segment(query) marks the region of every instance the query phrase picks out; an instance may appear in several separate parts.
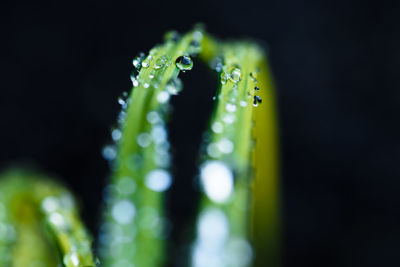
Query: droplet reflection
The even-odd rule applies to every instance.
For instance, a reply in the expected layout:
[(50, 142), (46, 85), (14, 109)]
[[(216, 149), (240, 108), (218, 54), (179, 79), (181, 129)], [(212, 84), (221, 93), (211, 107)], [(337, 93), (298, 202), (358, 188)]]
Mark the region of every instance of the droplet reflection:
[(224, 163), (220, 161), (207, 161), (202, 165), (200, 172), (201, 181), (205, 192), (208, 197), (213, 201), (217, 203), (222, 203), (228, 200), (232, 193), (233, 189), (233, 176), (232, 172), (228, 166)]

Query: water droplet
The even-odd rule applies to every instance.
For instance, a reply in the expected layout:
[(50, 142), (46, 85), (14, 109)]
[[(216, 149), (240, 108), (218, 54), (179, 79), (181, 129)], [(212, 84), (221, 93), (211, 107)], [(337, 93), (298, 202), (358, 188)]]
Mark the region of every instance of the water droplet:
[(166, 103), (169, 99), (170, 98), (170, 94), (166, 91), (161, 91), (157, 96), (157, 98), (158, 102), (162, 103)]
[(139, 145), (140, 146), (144, 148), (149, 146), (151, 142), (151, 137), (149, 133), (144, 132), (140, 134), (139, 134), (137, 138), (137, 142)]
[(159, 115), (156, 111), (150, 111), (146, 116), (148, 122), (152, 124), (155, 124), (161, 121), (161, 119)]
[(258, 81), (256, 77), (257, 76), (256, 73), (252, 72), (249, 74), (251, 78), (251, 80), (255, 83), (259, 82)]
[(239, 104), (240, 104), (241, 107), (246, 107), (248, 105), (247, 101), (241, 100)]
[(130, 77), (131, 80), (134, 87), (137, 87), (139, 84), (138, 79), (137, 81), (136, 76), (133, 72)]
[(200, 214), (200, 217), (198, 221), (197, 227), (197, 231), (200, 241), (206, 243), (207, 247), (217, 249), (224, 246), (225, 242), (229, 235), (229, 223), (228, 219), (222, 210), (215, 208), (208, 208)]
[(73, 251), (71, 251), (64, 256), (63, 261), (65, 266), (79, 266), (80, 264), (79, 256), (78, 256), (77, 252)]
[(162, 169), (157, 169), (150, 172), (146, 175), (145, 182), (146, 186), (152, 190), (157, 192), (161, 192), (167, 190), (170, 186), (172, 182), (171, 174), (167, 171)]
[(113, 145), (108, 145), (104, 147), (102, 151), (102, 155), (105, 159), (110, 161), (111, 160), (115, 159), (115, 158), (117, 154), (117, 150), (115, 146)]
[(226, 72), (222, 72), (221, 77), (221, 82), (222, 84), (226, 84), (227, 80), (228, 80), (229, 76)]
[(180, 40), (181, 36), (180, 35), (177, 31), (170, 31), (166, 33), (164, 37), (165, 40), (168, 41), (176, 42)]
[(236, 237), (234, 237), (230, 239), (226, 245), (226, 257), (228, 266), (250, 266), (251, 264), (253, 253), (252, 248), (248, 241), (244, 239)]
[(197, 54), (201, 52), (201, 46), (200, 41), (196, 40), (192, 40), (189, 45), (188, 50), (189, 54), (197, 55)]
[(214, 71), (220, 72), (222, 70), (223, 64), (222, 58), (218, 57), (216, 57), (212, 59), (209, 64), (211, 69), (216, 70)]
[(222, 133), (223, 129), (223, 127), (222, 123), (218, 122), (215, 122), (213, 123), (211, 128), (214, 133)]
[(48, 196), (50, 197), (47, 197), (42, 201), (41, 206), (42, 210), (48, 213), (50, 213), (56, 211), (59, 207), (59, 202), (58, 198), (57, 198), (53, 196)]
[(122, 134), (121, 130), (117, 128), (118, 129), (113, 129), (111, 133), (112, 138), (115, 142), (120, 140), (122, 136)]
[(239, 68), (233, 68), (229, 76), (229, 79), (235, 83), (239, 82), (241, 78), (241, 72)]
[(122, 111), (118, 114), (118, 118), (117, 119), (119, 124), (123, 124), (125, 120), (127, 115), (125, 111), (124, 110), (120, 110)]
[(126, 224), (130, 223), (133, 219), (136, 213), (136, 209), (134, 205), (131, 201), (127, 200), (121, 200), (119, 201), (113, 205), (112, 211), (112, 215), (114, 219), (118, 222), (122, 224)]
[(133, 59), (132, 63), (135, 68), (139, 68), (137, 67), (141, 66), (141, 63), (138, 58), (134, 58), (136, 59)]
[(193, 32), (192, 36), (194, 40), (199, 41), (203, 38), (203, 32), (201, 30), (197, 30)]
[(218, 148), (222, 153), (227, 154), (232, 153), (234, 148), (234, 144), (228, 139), (226, 138), (224, 138), (218, 142), (217, 145)]
[(256, 95), (255, 97), (254, 95), (253, 105), (256, 107), (263, 102), (262, 101), (262, 100), (260, 96)]
[(169, 143), (167, 142), (162, 142), (164, 143), (157, 144), (155, 147), (155, 151), (160, 154), (167, 155), (168, 155), (168, 151), (170, 147)]
[(59, 212), (54, 212), (50, 214), (49, 219), (50, 222), (58, 227), (63, 228), (67, 227), (66, 226), (64, 218)]
[(181, 80), (177, 77), (170, 79), (169, 81), (166, 85), (166, 86), (165, 90), (172, 95), (176, 95), (183, 89), (183, 85)]
[(126, 105), (126, 101), (121, 95), (118, 99), (118, 103), (123, 107), (127, 106)]
[(235, 120), (236, 119), (235, 115), (231, 114), (227, 114), (223, 116), (222, 121), (228, 124), (232, 124)]
[(155, 63), (154, 68), (155, 69), (159, 69), (165, 66), (166, 64), (167, 58), (163, 56), (163, 57), (158, 58)]
[(153, 159), (156, 165), (161, 168), (168, 168), (170, 165), (170, 156), (168, 154), (164, 153), (155, 153), (153, 157)]
[(156, 153), (154, 153), (153, 159), (157, 166), (162, 167), (160, 168), (165, 168), (169, 167), (170, 163), (170, 157), (168, 153), (168, 148), (166, 145), (169, 143), (165, 142), (155, 146), (155, 149)]
[(257, 86), (254, 87), (256, 88), (254, 88), (256, 92), (257, 92), (261, 89)]
[(167, 139), (167, 133), (165, 127), (161, 125), (156, 125), (158, 126), (154, 126), (151, 132), (151, 135), (154, 141), (154, 143), (159, 144), (160, 144), (166, 141)]
[(218, 147), (217, 144), (214, 143), (210, 143), (207, 147), (207, 152), (208, 156), (212, 157), (213, 158), (218, 158), (222, 155), (221, 152)]
[(145, 68), (149, 67), (149, 63), (147, 61), (143, 61), (141, 65), (142, 65), (143, 68)]
[(203, 187), (206, 194), (211, 200), (217, 203), (222, 203), (228, 200), (231, 195), (233, 191), (233, 176), (232, 172), (228, 166), (224, 163), (220, 161), (206, 161), (202, 166), (200, 171), (200, 175)]
[(133, 59), (132, 63), (136, 70), (139, 71), (140, 71), (142, 65), (141, 65), (143, 60), (145, 59), (145, 54), (142, 52), (140, 52), (138, 56)]
[(184, 55), (177, 58), (175, 62), (177, 67), (182, 71), (184, 72), (193, 68), (193, 63), (192, 59), (188, 56)]
[(138, 87), (139, 86), (139, 82), (136, 78), (136, 76), (133, 72), (131, 75), (131, 80), (134, 87)]
[(231, 112), (236, 112), (237, 108), (235, 104), (229, 103), (227, 103), (225, 107), (226, 111)]

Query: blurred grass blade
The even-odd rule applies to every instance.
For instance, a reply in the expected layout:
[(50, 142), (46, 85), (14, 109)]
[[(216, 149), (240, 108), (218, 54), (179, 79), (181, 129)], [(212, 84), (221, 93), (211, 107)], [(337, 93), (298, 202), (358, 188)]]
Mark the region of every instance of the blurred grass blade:
[(262, 104), (255, 108), (253, 114), (253, 137), (255, 144), (252, 153), (252, 167), (253, 171), (252, 192), (252, 214), (251, 218), (252, 232), (252, 238), (256, 257), (254, 267), (275, 266), (282, 266), (282, 253), (281, 249), (282, 243), (280, 204), (279, 163), (278, 146), (279, 142), (278, 138), (277, 119), (274, 86), (270, 69), (267, 61), (265, 57), (260, 57), (257, 63), (260, 68), (260, 72), (257, 77), (259, 89), (258, 94), (262, 100)]
[(120, 128), (113, 130), (113, 134), (118, 133), (114, 139), (117, 143), (113, 146), (106, 147), (103, 153), (112, 162), (113, 170), (111, 185), (107, 188), (105, 221), (100, 230), (100, 250), (103, 266), (112, 266), (116, 265), (148, 267), (161, 266), (164, 260), (164, 240), (168, 232), (168, 220), (164, 212), (163, 201), (164, 193), (170, 186), (172, 182), (170, 171), (169, 143), (167, 139), (166, 122), (170, 108), (169, 101), (170, 96), (178, 94), (182, 87), (181, 82), (177, 76), (181, 71), (185, 72), (194, 66), (190, 56), (196, 54), (200, 51), (200, 42), (203, 36), (202, 30), (196, 29), (181, 37), (175, 31), (167, 34), (165, 43), (157, 46), (150, 51), (148, 56), (141, 55), (133, 60), (136, 70), (131, 77), (134, 88), (127, 99), (120, 99), (123, 109), (119, 117)]
[(36, 265), (52, 267), (63, 263), (66, 267), (83, 266), (96, 266), (91, 249), (91, 238), (81, 223), (78, 214), (77, 207), (71, 195), (66, 189), (42, 175), (17, 169), (1, 174), (0, 186), (0, 266), (6, 266), (23, 267)]
[[(219, 87), (216, 97), (216, 103), (210, 125), (203, 144), (204, 150), (201, 156), (200, 175), (200, 183), (204, 193), (202, 197), (197, 223), (197, 231), (192, 253), (192, 266), (197, 267), (252, 266), (254, 262), (259, 266), (276, 266), (277, 248), (266, 252), (269, 243), (275, 245), (278, 237), (275, 221), (278, 217), (276, 210), (276, 150), (275, 135), (268, 136), (275, 128), (274, 113), (263, 114), (272, 110), (271, 89), (267, 83), (264, 55), (259, 47), (250, 42), (232, 42), (223, 44), (207, 37), (204, 45), (206, 53), (201, 56), (206, 60), (210, 59), (213, 66), (219, 73)], [(255, 149), (253, 137), (258, 141), (264, 138), (263, 134), (268, 139), (261, 142), (269, 144), (274, 143), (272, 149), (266, 151), (264, 146), (259, 145)], [(267, 106), (258, 111), (263, 100), (260, 95), (262, 91), (269, 92), (261, 94), (266, 98)], [(258, 123), (254, 129), (253, 118), (264, 122)], [(253, 183), (255, 185), (253, 195), (250, 190)], [(268, 210), (262, 206), (268, 202)], [(253, 227), (250, 218), (253, 211)], [(267, 253), (269, 258), (263, 257), (262, 253)], [(254, 160), (257, 164), (252, 164), (252, 152)], [(265, 170), (273, 165), (272, 170)], [(265, 195), (266, 190), (272, 194)], [(267, 154), (268, 158), (260, 158)], [(275, 187), (263, 188), (270, 185)], [(273, 175), (268, 177), (264, 174)], [(266, 221), (270, 223), (264, 225)]]

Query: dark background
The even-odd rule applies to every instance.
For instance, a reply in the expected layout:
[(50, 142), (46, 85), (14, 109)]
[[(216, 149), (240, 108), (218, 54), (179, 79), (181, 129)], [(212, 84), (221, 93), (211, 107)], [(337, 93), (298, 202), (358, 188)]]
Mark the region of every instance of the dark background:
[(400, 51), (400, 2), (336, 1), (262, 1), (187, 1), (179, 4), (168, 1), (133, 1), (122, 2), (98, 0), (89, 2), (1, 1), (0, 10), (0, 168), (5, 168), (12, 163), (23, 161), (33, 162), (46, 171), (58, 175), (75, 191), (82, 201), (84, 217), (92, 230), (96, 231), (101, 191), (108, 173), (107, 163), (101, 158), (101, 147), (110, 140), (109, 129), (115, 122), (119, 107), (116, 101), (121, 92), (130, 88), (131, 59), (140, 51), (146, 51), (161, 40), (164, 33), (171, 29), (186, 31), (196, 22), (204, 22), (209, 32), (220, 37), (253, 37), (268, 44), (270, 61), (276, 80), (280, 129), (284, 226), (284, 266), (400, 266), (400, 222), (396, 215), (399, 211), (400, 167), (399, 89)]

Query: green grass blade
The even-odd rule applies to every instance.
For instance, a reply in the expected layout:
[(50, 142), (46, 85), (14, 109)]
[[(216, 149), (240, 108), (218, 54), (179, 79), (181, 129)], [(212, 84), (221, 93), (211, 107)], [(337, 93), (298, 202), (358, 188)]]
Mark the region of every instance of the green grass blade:
[[(275, 199), (276, 195), (255, 196), (260, 190), (252, 194), (251, 187), (253, 182), (268, 179), (270, 177), (255, 177), (254, 173), (263, 173), (257, 170), (264, 168), (261, 163), (252, 169), (252, 152), (254, 157), (253, 131), (255, 131), (253, 119), (262, 101), (258, 89), (264, 85), (264, 78), (259, 82), (259, 76), (265, 76), (266, 72), (262, 72), (264, 55), (259, 47), (249, 42), (233, 42), (224, 44), (218, 43), (209, 38), (207, 41), (209, 50), (202, 56), (206, 60), (218, 55), (217, 61), (221, 62), (217, 68), (220, 74), (219, 87), (216, 97), (216, 103), (208, 132), (205, 139), (200, 170), (200, 181), (204, 194), (201, 201), (197, 226), (197, 232), (192, 251), (192, 266), (197, 267), (251, 266), (254, 262), (254, 254), (261, 251), (258, 243), (252, 234), (265, 233), (260, 230), (258, 222), (260, 218), (269, 217), (277, 218), (276, 210), (272, 210), (267, 214), (253, 216), (257, 230), (255, 232), (250, 219), (252, 212), (252, 197), (257, 201), (261, 198), (268, 199)], [(276, 225), (264, 225), (270, 231), (277, 232)], [(268, 264), (272, 261), (269, 259), (258, 266), (277, 266)], [(276, 160), (276, 151), (272, 151), (271, 159)], [(262, 209), (257, 202), (257, 209)], [(257, 153), (258, 162), (262, 162), (259, 157)], [(269, 238), (266, 243), (272, 243)], [(267, 126), (263, 124), (258, 128)], [(256, 133), (256, 138), (261, 136)], [(259, 119), (265, 119), (258, 115)], [(270, 178), (276, 180), (276, 176)]]
[[(180, 71), (190, 70), (192, 66), (190, 55), (198, 53), (200, 49), (200, 43), (203, 33), (198, 28), (179, 39), (174, 32), (168, 34), (166, 42), (150, 50), (149, 55), (143, 59), (135, 59), (133, 64), (140, 67), (138, 74), (132, 77), (134, 87), (126, 103), (122, 102), (124, 108), (121, 114), (125, 119), (121, 121), (120, 136), (115, 157), (110, 158), (113, 162), (113, 174), (109, 188), (110, 194), (106, 199), (106, 208), (105, 223), (101, 226), (100, 241), (100, 250), (103, 265), (124, 264), (131, 266), (152, 267), (161, 266), (164, 259), (164, 242), (168, 221), (164, 212), (163, 201), (164, 193), (169, 187), (172, 180), (170, 172), (169, 143), (167, 139), (166, 124), (170, 107), (169, 102), (170, 95), (178, 94), (181, 89), (181, 82), (177, 77)], [(189, 58), (181, 58), (188, 55)]]

